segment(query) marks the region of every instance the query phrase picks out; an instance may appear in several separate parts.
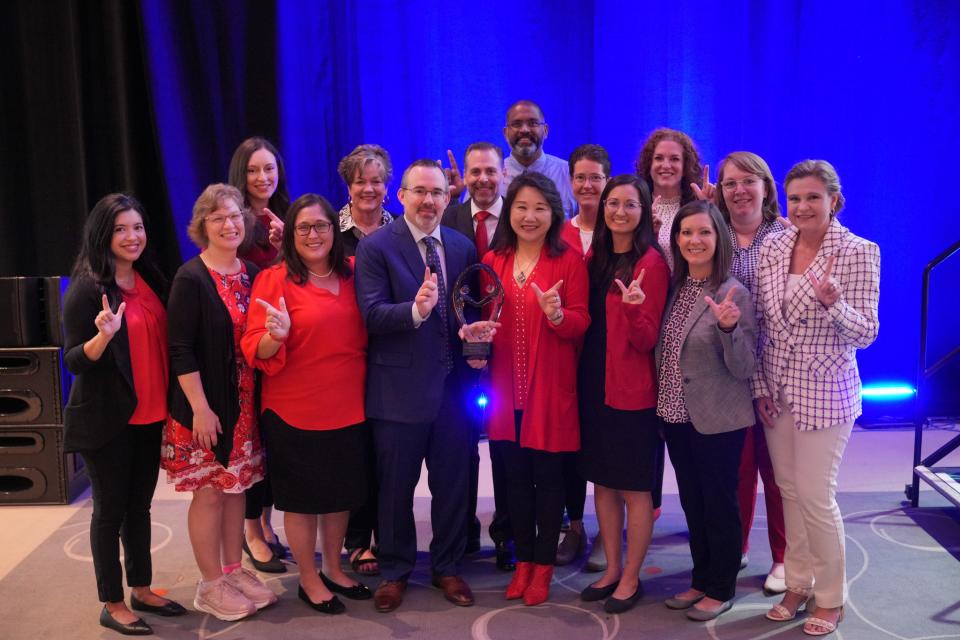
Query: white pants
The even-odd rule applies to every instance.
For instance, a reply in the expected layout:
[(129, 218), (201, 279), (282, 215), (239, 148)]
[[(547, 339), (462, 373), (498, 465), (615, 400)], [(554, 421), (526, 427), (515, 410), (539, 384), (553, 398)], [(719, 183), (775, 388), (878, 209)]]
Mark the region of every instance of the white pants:
[(819, 430), (801, 431), (797, 429), (782, 392), (777, 400), (782, 412), (765, 433), (777, 483), (782, 495), (786, 538), (785, 567), (787, 588), (794, 590), (814, 588), (817, 606), (832, 608), (843, 605), (847, 595), (845, 576), (845, 534), (841, 513), (836, 501), (837, 481), (840, 462), (854, 422), (843, 423)]

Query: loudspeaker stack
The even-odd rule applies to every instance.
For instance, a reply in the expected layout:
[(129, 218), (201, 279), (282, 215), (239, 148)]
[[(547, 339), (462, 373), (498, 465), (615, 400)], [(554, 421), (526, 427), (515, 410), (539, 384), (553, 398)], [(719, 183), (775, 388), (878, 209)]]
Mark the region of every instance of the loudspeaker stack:
[(0, 505), (31, 504), (67, 504), (89, 484), (80, 455), (63, 452), (63, 407), (68, 396), (71, 377), (62, 364), (63, 331), (60, 319), (62, 294), (67, 278), (0, 277)]

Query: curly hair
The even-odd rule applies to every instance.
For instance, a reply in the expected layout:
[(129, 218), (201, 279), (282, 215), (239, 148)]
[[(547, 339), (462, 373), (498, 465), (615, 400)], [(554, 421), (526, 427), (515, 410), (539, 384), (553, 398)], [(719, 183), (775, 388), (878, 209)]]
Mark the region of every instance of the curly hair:
[(690, 186), (693, 182), (702, 188), (702, 165), (700, 156), (692, 139), (682, 131), (666, 128), (658, 128), (652, 132), (645, 142), (635, 163), (635, 170), (647, 183), (652, 194), (654, 189), (651, 173), (651, 169), (655, 150), (658, 144), (665, 140), (673, 141), (680, 145), (683, 150), (683, 174), (681, 180), (681, 203), (685, 204), (697, 198)]

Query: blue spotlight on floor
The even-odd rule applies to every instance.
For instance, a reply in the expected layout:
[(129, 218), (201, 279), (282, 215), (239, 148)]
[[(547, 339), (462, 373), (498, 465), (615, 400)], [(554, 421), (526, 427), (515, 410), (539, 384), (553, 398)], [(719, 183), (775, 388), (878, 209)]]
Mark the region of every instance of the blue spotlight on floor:
[(876, 401), (901, 401), (911, 398), (916, 394), (916, 390), (912, 386), (904, 384), (870, 384), (863, 387), (862, 392), (862, 396), (865, 400)]
[(917, 391), (912, 385), (901, 382), (874, 382), (863, 386), (862, 392), (863, 408), (863, 414), (858, 422), (861, 426), (875, 428), (894, 427), (912, 424), (914, 414)]
[(485, 394), (481, 393), (477, 398), (477, 406), (481, 408), (485, 408), (486, 407), (488, 402), (487, 398)]

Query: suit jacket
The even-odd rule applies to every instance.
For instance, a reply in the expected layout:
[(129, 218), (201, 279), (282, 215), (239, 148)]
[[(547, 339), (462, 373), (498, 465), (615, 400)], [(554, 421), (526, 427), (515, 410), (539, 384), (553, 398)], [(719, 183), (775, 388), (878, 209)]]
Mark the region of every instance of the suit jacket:
[[(466, 201), (449, 205), (445, 211), (442, 218), (441, 224), (450, 228), (454, 229), (467, 237), (476, 246), (476, 238), (471, 206), (472, 199)], [(501, 214), (498, 223), (502, 220), (505, 213), (501, 207)], [(490, 234), (488, 238), (488, 243), (491, 243), (494, 235)], [(479, 260), (483, 256), (478, 256)]]
[[(798, 430), (819, 429), (852, 421), (861, 415), (861, 383), (855, 355), (856, 349), (868, 347), (876, 338), (879, 328), (878, 316), (880, 257), (878, 245), (852, 234), (834, 218), (813, 261), (803, 275), (790, 301), (784, 311), (784, 294), (793, 249), (799, 233), (795, 227), (768, 236), (761, 247), (758, 271), (759, 301), (762, 308), (761, 333), (761, 373), (754, 385), (754, 395), (776, 398), (779, 387), (783, 387)], [(816, 298), (808, 274), (813, 273), (820, 279), (830, 256), (836, 256), (832, 274), (841, 287), (841, 298), (827, 310)]]
[(445, 393), (460, 393), (467, 367), (462, 356), (457, 323), (449, 294), (459, 274), (476, 260), (476, 248), (465, 236), (447, 227), (440, 226), (445, 261), (447, 297), (439, 303), (447, 305), (447, 336), (454, 362), (454, 371), (448, 376), (442, 360), (443, 330), (441, 315), (437, 307), (419, 327), (413, 327), (412, 304), (424, 278), (425, 263), (405, 220), (402, 216), (377, 232), (362, 239), (357, 248), (355, 281), (358, 303), (369, 335), (367, 380), (365, 405), (367, 418), (409, 423), (432, 422), (437, 418)]
[[(749, 292), (736, 278), (729, 276), (715, 292), (706, 284), (683, 326), (680, 365), (685, 403), (694, 427), (701, 434), (725, 433), (750, 426), (756, 423), (750, 388), (750, 379), (756, 366), (756, 322), (753, 304)], [(720, 329), (704, 298), (707, 294), (718, 302), (725, 298), (731, 288), (734, 290), (733, 300), (740, 309), (741, 316), (736, 327), (729, 333)], [(670, 296), (663, 314), (663, 327), (667, 324), (679, 287), (675, 287)], [(662, 362), (664, 338), (662, 332), (656, 351), (658, 370)]]

